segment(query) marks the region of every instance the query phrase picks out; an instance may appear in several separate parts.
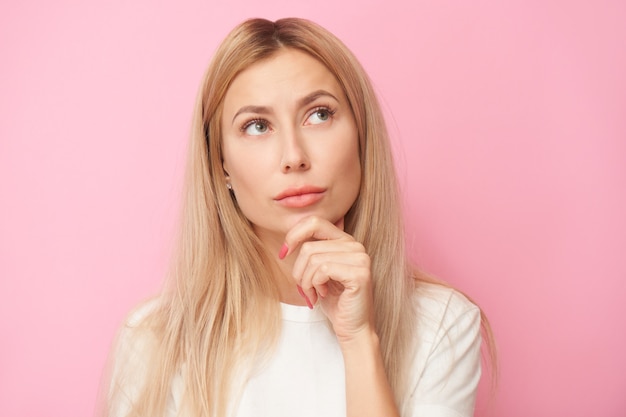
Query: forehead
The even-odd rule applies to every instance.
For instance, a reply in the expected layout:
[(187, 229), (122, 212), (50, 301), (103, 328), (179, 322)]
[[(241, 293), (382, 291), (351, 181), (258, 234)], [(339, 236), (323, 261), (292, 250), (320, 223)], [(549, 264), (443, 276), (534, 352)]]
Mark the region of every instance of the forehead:
[(315, 90), (326, 89), (335, 94), (343, 96), (341, 87), (335, 77), (325, 65), (305, 52), (291, 48), (283, 48), (271, 56), (253, 64), (241, 72), (235, 77), (227, 91), (224, 101), (224, 110), (227, 111), (234, 106), (242, 104), (256, 104), (261, 105), (270, 104), (275, 100), (284, 100), (290, 97), (297, 99)]

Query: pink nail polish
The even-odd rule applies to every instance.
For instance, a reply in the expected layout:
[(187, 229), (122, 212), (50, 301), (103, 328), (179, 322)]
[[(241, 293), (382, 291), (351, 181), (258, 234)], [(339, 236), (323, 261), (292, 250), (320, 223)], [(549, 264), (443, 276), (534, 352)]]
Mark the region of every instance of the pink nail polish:
[(278, 256), (280, 260), (284, 259), (288, 251), (288, 247), (286, 243), (284, 243), (281, 248)]
[(314, 308), (311, 302), (302, 289), (298, 284), (297, 288), (299, 293), (305, 300), (309, 309), (313, 309)]
[(299, 293), (302, 296), (300, 297), (306, 298), (306, 296), (303, 291), (303, 289), (298, 285), (297, 284), (297, 289)]

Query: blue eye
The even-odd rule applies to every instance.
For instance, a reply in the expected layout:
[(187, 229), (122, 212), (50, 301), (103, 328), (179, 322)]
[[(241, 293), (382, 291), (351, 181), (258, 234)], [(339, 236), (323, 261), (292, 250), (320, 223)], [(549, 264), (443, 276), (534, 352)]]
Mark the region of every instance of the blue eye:
[(309, 116), (307, 120), (312, 124), (320, 124), (328, 121), (331, 117), (334, 112), (331, 112), (329, 109), (325, 108), (318, 108), (313, 111)]
[(269, 128), (267, 122), (260, 120), (252, 120), (244, 125), (242, 129), (246, 134), (254, 136), (262, 135), (268, 132)]

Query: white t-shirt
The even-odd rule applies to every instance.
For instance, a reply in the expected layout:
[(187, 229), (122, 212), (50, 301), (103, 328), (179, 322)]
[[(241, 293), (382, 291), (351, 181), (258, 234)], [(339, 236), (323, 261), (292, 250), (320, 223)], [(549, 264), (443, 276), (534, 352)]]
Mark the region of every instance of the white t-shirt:
[[(268, 363), (247, 382), (240, 400), (233, 408), (235, 417), (269, 416), (274, 417), (345, 417), (346, 413), (344, 364), (342, 354), (332, 328), (319, 306), (312, 310), (305, 307), (282, 304), (283, 326), (277, 350)], [(437, 285), (423, 284), (417, 292), (418, 326), (410, 377), (410, 399), (402, 412), (402, 416), (455, 417), (468, 417), (473, 415), (477, 387), (480, 376), (480, 310), (455, 290)], [(118, 347), (118, 355), (124, 357), (127, 365), (135, 359), (141, 363), (142, 341), (124, 339), (124, 331)], [(114, 417), (123, 417), (141, 385), (137, 379), (134, 387), (123, 383), (125, 392), (114, 405)], [(167, 416), (176, 416), (184, 388), (180, 376), (173, 380)], [(147, 312), (141, 308), (129, 321), (129, 325), (140, 320)]]

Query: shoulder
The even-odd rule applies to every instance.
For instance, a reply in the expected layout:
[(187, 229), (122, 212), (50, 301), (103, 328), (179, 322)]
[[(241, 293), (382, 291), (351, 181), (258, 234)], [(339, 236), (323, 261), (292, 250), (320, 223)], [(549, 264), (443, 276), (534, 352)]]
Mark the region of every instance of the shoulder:
[(432, 329), (451, 326), (460, 319), (466, 316), (480, 316), (480, 309), (465, 296), (461, 293), (453, 288), (443, 285), (422, 282), (418, 284), (415, 295), (415, 301), (418, 317), (418, 324), (420, 328)]
[(123, 328), (135, 328), (139, 326), (145, 322), (149, 317), (155, 313), (162, 307), (163, 303), (163, 297), (155, 297), (142, 302), (132, 309), (129, 313), (125, 319), (123, 324)]
[(161, 298), (155, 298), (140, 304), (130, 312), (120, 327), (109, 357), (109, 379), (107, 399), (107, 415), (116, 416), (123, 416), (129, 413), (133, 404), (139, 396), (141, 390), (145, 383), (151, 360), (158, 348), (158, 338), (150, 323), (152, 318), (159, 310), (162, 303)]
[(129, 313), (120, 327), (115, 344), (116, 363), (120, 360), (128, 360), (132, 357), (143, 357), (156, 347), (157, 338), (152, 323), (154, 317), (162, 307), (163, 301), (161, 298), (157, 297), (141, 303)]
[(443, 285), (420, 283), (416, 292), (415, 301), (417, 312), (417, 327), (411, 379), (411, 404), (414, 412), (438, 416), (472, 416), (478, 381), (480, 380), (481, 310), (457, 290)]
[(460, 292), (448, 286), (428, 283), (420, 283), (415, 294), (415, 302), (417, 317), (417, 341), (416, 352), (423, 362), (432, 357), (434, 351), (441, 349), (442, 345), (446, 345), (453, 350), (464, 342), (480, 343), (481, 310)]

